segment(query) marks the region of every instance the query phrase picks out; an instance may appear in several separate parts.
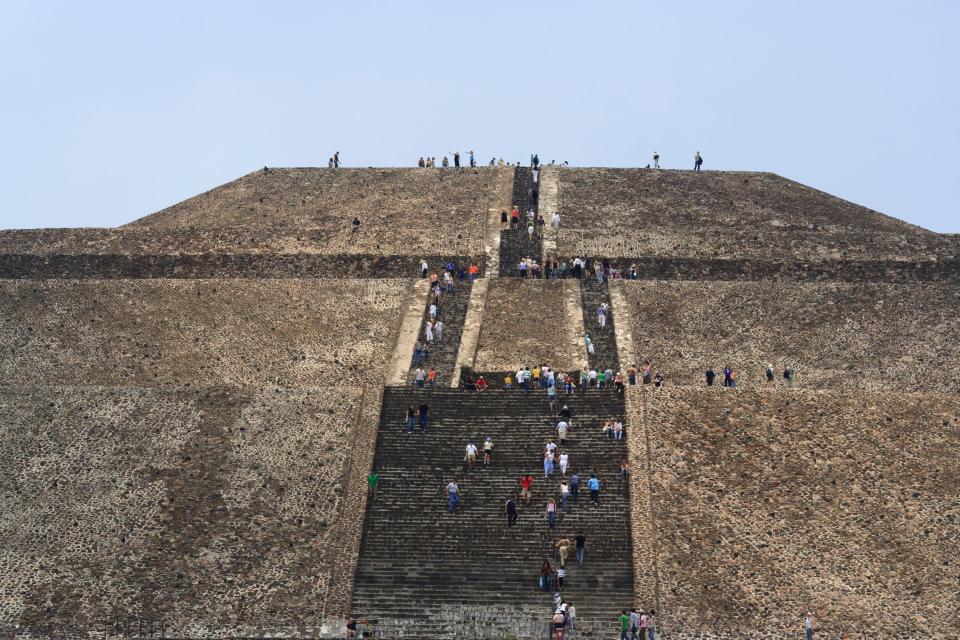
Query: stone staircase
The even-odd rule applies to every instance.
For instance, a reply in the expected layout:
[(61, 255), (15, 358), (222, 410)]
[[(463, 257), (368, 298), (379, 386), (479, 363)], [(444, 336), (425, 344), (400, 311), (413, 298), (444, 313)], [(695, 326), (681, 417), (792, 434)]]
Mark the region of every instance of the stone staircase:
[[(614, 327), (614, 311), (612, 307), (607, 282), (599, 283), (595, 277), (585, 275), (580, 283), (582, 309), (586, 331), (590, 336), (595, 348), (595, 354), (587, 354), (590, 366), (599, 370), (609, 368), (616, 372), (620, 369), (620, 365)], [(602, 302), (607, 302), (608, 310), (605, 328), (601, 329), (597, 322), (597, 310)], [(623, 363), (624, 367), (628, 366), (632, 363)]]
[[(388, 387), (384, 394), (374, 467), (382, 480), (375, 500), (368, 506), (354, 590), (353, 609), (357, 615), (378, 619), (389, 637), (463, 638), (465, 626), (492, 631), (479, 637), (543, 637), (552, 607), (552, 595), (538, 589), (539, 570), (545, 558), (558, 565), (553, 543), (561, 537), (583, 533), (588, 538), (586, 565), (577, 568), (574, 556), (567, 559), (568, 578), (562, 595), (577, 606), (578, 618), (586, 624), (615, 620), (617, 609), (630, 605), (633, 598), (632, 557), (627, 486), (619, 480), (619, 464), (626, 456), (625, 442), (603, 438), (599, 424), (605, 419), (624, 415), (623, 396), (596, 392), (562, 398), (574, 414), (567, 448), (572, 468), (583, 478), (579, 502), (569, 513), (560, 513), (556, 530), (548, 529), (543, 513), (548, 497), (558, 498), (559, 468), (549, 481), (543, 476), (542, 453), (546, 441), (556, 441), (555, 423), (544, 393), (494, 390), (474, 394), (450, 388), (420, 389)], [(529, 507), (519, 501), (520, 517), (515, 527), (507, 528), (503, 508), (506, 499), (519, 493), (518, 477), (529, 472), (535, 479)], [(432, 415), (429, 433), (404, 433), (405, 408), (427, 402)], [(474, 470), (465, 470), (464, 449), (468, 442), (481, 447), (486, 436), (491, 436), (496, 446), (493, 465), (484, 468), (481, 455)], [(449, 514), (443, 488), (452, 480), (458, 480), (462, 494), (461, 511)], [(599, 507), (590, 505), (586, 482), (592, 471), (603, 482)]]
[[(455, 279), (452, 293), (446, 293), (441, 279), (441, 301), (438, 307), (438, 319), (443, 321), (442, 339), (434, 339), (430, 351), (423, 364), (426, 371), (433, 366), (437, 372), (437, 385), (450, 386), (454, 370), (470, 299), (472, 284), (469, 280), (460, 281)], [(430, 298), (428, 298), (421, 321), (419, 340), (424, 343), (426, 339), (425, 328), (429, 314)], [(412, 353), (409, 378), (413, 380), (413, 373), (417, 366)]]
[(501, 229), (500, 245), (499, 276), (515, 276), (519, 274), (518, 265), (521, 259), (529, 257), (543, 265), (541, 227), (536, 227), (532, 237), (528, 234), (527, 213), (532, 208), (536, 214), (538, 207), (532, 203), (530, 195), (531, 181), (531, 169), (526, 167), (516, 167), (514, 178), (513, 203), (518, 206), (521, 214), (520, 223), (517, 229)]

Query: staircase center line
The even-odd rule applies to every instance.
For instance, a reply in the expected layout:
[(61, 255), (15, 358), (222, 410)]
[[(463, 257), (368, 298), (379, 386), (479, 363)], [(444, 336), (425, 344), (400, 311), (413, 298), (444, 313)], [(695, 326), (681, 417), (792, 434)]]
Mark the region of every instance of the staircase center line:
[(661, 585), (659, 570), (659, 542), (656, 509), (653, 494), (653, 473), (652, 448), (647, 407), (647, 393), (643, 392), (642, 398), (644, 434), (646, 443), (646, 458), (649, 506), (650, 512), (652, 542), (653, 550), (654, 596), (656, 611), (661, 611), (660, 597)]

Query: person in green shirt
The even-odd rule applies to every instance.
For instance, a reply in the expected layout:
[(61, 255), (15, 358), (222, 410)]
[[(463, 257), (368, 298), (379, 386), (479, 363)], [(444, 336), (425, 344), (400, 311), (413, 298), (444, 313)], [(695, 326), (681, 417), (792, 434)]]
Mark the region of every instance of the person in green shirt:
[(600, 371), (597, 378), (598, 382), (598, 389), (605, 389), (605, 379), (606, 381), (605, 373), (604, 371)]
[(375, 498), (377, 486), (379, 481), (379, 475), (372, 470), (367, 479), (368, 483), (368, 495), (371, 499)]
[(629, 636), (630, 628), (630, 617), (627, 613), (626, 610), (622, 610), (619, 619), (621, 630), (620, 640), (628, 640)]

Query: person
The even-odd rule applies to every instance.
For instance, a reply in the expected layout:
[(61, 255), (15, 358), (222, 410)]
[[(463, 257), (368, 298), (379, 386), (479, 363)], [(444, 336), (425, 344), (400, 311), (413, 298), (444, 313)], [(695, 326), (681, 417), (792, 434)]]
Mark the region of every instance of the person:
[(528, 235), (528, 241), (532, 241), (533, 233), (534, 235), (535, 228), (534, 223), (530, 222), (527, 229)]
[[(350, 639), (354, 639), (358, 637), (358, 623), (359, 621), (351, 617), (346, 624), (346, 637)], [(332, 164), (332, 158), (331, 161)]]
[(565, 480), (561, 482), (560, 488), (561, 502), (561, 507), (564, 511), (569, 512), (570, 510), (569, 502), (570, 494), (569, 486)]
[(425, 432), (428, 430), (429, 412), (429, 407), (425, 402), (420, 404), (418, 408), (419, 424), (421, 431)]
[(506, 502), (505, 506), (505, 510), (507, 518), (507, 523), (508, 527), (513, 527), (516, 522), (518, 518), (518, 511), (517, 506), (515, 502), (511, 497)]
[(559, 416), (561, 419), (569, 422), (572, 418), (572, 414), (570, 410), (568, 405), (564, 405), (559, 413)]
[(591, 476), (588, 482), (588, 487), (590, 491), (591, 499), (591, 503), (595, 505), (599, 505), (599, 494), (601, 486), (600, 480), (596, 478), (595, 474), (591, 474)]
[(469, 164), (471, 168), (477, 167), (476, 166), (476, 162), (474, 152), (475, 151), (471, 150), (469, 152)]
[(564, 565), (568, 556), (573, 549), (573, 542), (567, 538), (562, 538), (556, 542), (555, 547), (557, 548), (561, 564)]
[(606, 302), (602, 302), (597, 310), (598, 318), (598, 324), (601, 328), (605, 328), (606, 324), (607, 314), (607, 307)]
[(558, 232), (560, 224), (560, 216), (559, 212), (554, 212), (552, 217), (551, 224), (554, 230)]
[(622, 460), (620, 467), (620, 477), (623, 482), (627, 482), (629, 479), (629, 462), (626, 460)]
[(421, 266), (421, 277), (425, 279), (428, 275), (428, 264), (426, 260), (422, 258), (420, 268)]
[(732, 387), (736, 387), (737, 373), (735, 369), (731, 369), (729, 373), (729, 382), (728, 386), (732, 388)]
[(601, 390), (605, 389), (606, 381), (606, 372), (602, 370), (597, 374), (597, 389)]
[(434, 339), (434, 323), (429, 320), (425, 322), (425, 329), (424, 327), (425, 334), (425, 338), (427, 343), (432, 343)]
[(715, 373), (712, 368), (713, 367), (709, 367), (705, 373), (706, 383), (707, 386), (713, 386), (713, 382), (715, 377)]
[(442, 321), (438, 319), (435, 322), (432, 329), (434, 334), (437, 341), (441, 341), (444, 325)]
[(556, 403), (556, 390), (555, 386), (551, 385), (547, 387), (547, 395), (551, 411), (552, 413), (555, 409)]
[(527, 264), (526, 259), (521, 259), (521, 260), (518, 266), (519, 272), (520, 277), (525, 278), (527, 277)]
[(516, 228), (519, 223), (519, 209), (517, 205), (514, 205), (511, 211), (511, 228)]
[(406, 429), (407, 433), (412, 433), (414, 428), (414, 420), (416, 413), (415, 408), (411, 405), (409, 405), (407, 410), (406, 419)]
[(722, 370), (722, 374), (724, 377), (723, 383), (723, 387), (730, 387), (730, 378), (732, 370), (727, 364)]
[(336, 151), (333, 157), (334, 162), (334, 166), (335, 168), (339, 168), (341, 164), (339, 156), (339, 151)]
[(794, 384), (794, 370), (789, 366), (784, 369), (783, 376), (786, 382), (787, 388), (793, 388)]
[(519, 481), (521, 486), (520, 498), (524, 499), (525, 503), (529, 503), (531, 496), (531, 488), (534, 481), (533, 476), (528, 474), (521, 477)]
[(360, 218), (355, 217), (352, 223), (352, 234), (354, 234), (360, 229), (361, 223), (359, 219)]
[(425, 163), (424, 157), (421, 156), (418, 161), (418, 167), (423, 169), (426, 165), (426, 161)]
[(569, 455), (565, 451), (560, 453), (559, 458), (559, 464), (562, 476), (565, 476), (569, 463)]
[(444, 272), (443, 278), (445, 286), (445, 292), (448, 294), (452, 293), (453, 289), (453, 277), (451, 271), (449, 269)]
[(458, 151), (457, 151), (453, 153), (454, 165), (455, 168), (460, 168), (460, 155)]
[(652, 379), (652, 366), (648, 360), (644, 362), (642, 370), (642, 383), (645, 385), (650, 384)]
[(589, 354), (595, 354), (595, 348), (589, 334), (585, 334), (584, 339), (585, 345)]
[(442, 157), (442, 162), (441, 164), (442, 168), (448, 168), (449, 166), (449, 161), (447, 156), (446, 155)]
[(494, 444), (491, 436), (487, 436), (484, 442), (483, 449), (483, 456), (484, 454), (483, 463), (485, 465), (489, 465), (492, 461), (492, 457), (494, 446)]
[[(566, 624), (566, 619), (564, 613), (559, 609), (557, 609), (552, 618), (552, 624), (556, 640), (563, 640), (564, 631)], [(563, 580), (558, 577), (558, 584)], [(558, 575), (559, 577), (559, 570)]]
[(571, 634), (570, 638), (574, 637), (572, 635), (576, 630), (575, 620), (576, 622), (576, 611), (572, 602), (568, 602), (567, 612), (566, 610), (568, 628)]
[(552, 590), (553, 569), (548, 560), (545, 559), (540, 571), (540, 585), (543, 590), (547, 592)]
[(458, 507), (460, 502), (460, 491), (457, 482), (453, 479), (446, 487), (446, 494), (448, 498), (448, 512), (454, 513)]
[(655, 610), (650, 610), (647, 615), (648, 633), (648, 640), (655, 640)]
[(806, 640), (813, 640), (814, 624), (813, 619), (811, 614), (807, 612), (804, 623), (805, 636)]
[(656, 389), (661, 389), (663, 385), (664, 379), (662, 375), (658, 371), (654, 378), (654, 385)]
[(659, 161), (660, 157), (658, 152), (654, 150), (653, 159), (653, 168), (658, 169), (660, 168), (659, 163)]
[(368, 475), (367, 479), (368, 481), (368, 495), (371, 500), (375, 499), (377, 487), (379, 480), (379, 475), (375, 471), (371, 471)]
[(631, 608), (629, 613), (630, 621), (630, 626), (631, 640), (637, 640), (637, 633), (639, 626), (639, 614), (635, 608)]
[(438, 308), (435, 302), (432, 302), (429, 307), (429, 314), (430, 320), (434, 320), (437, 316)]
[(503, 382), (505, 390), (513, 390), (513, 380), (510, 374), (511, 373), (507, 373), (504, 378)]
[(476, 454), (478, 450), (476, 446), (471, 443), (467, 443), (465, 450), (465, 458), (467, 465), (469, 469), (473, 469), (475, 465)]
[(637, 369), (635, 365), (631, 365), (627, 370), (628, 384), (631, 385), (636, 385)]
[(477, 391), (482, 391), (486, 390), (489, 386), (483, 375), (480, 375), (476, 381), (476, 387)]
[(695, 166), (694, 170), (697, 172), (701, 171), (701, 167), (703, 160), (699, 150), (695, 153)]
[(550, 529), (554, 529), (556, 526), (556, 512), (557, 508), (555, 500), (551, 498), (547, 501), (545, 510), (546, 518), (548, 525)]
[(539, 159), (538, 154), (534, 154), (531, 161), (531, 166), (535, 168), (538, 168), (540, 164), (540, 160)]
[(624, 434), (622, 421), (618, 419), (613, 422), (612, 429), (612, 436), (614, 440), (622, 440)]
[(617, 393), (622, 393), (624, 390), (624, 378), (621, 372), (618, 371), (614, 378), (614, 382)]
[[(425, 373), (422, 367), (417, 367), (414, 374), (414, 380), (415, 384), (419, 387), (424, 387), (425, 377)], [(420, 352), (423, 354), (423, 351)], [(412, 431), (412, 424), (411, 429)]]
[(578, 565), (582, 566), (585, 560), (586, 536), (582, 533), (576, 534), (575, 541), (576, 557)]
[(564, 585), (564, 581), (566, 576), (566, 569), (562, 561), (561, 564), (557, 571), (557, 586), (558, 590), (562, 590)]
[(648, 635), (649, 625), (649, 618), (646, 613), (642, 610), (640, 610), (639, 623), (639, 636), (640, 640), (646, 640)]
[(598, 380), (598, 373), (595, 369), (591, 368), (588, 374), (589, 382), (589, 388), (596, 388)]
[(561, 420), (558, 424), (557, 429), (560, 446), (562, 447), (566, 446), (567, 434), (569, 426), (565, 420)]
[(768, 385), (774, 382), (775, 375), (773, 365), (768, 363), (766, 367), (765, 374)]
[(548, 449), (544, 453), (544, 462), (543, 462), (545, 477), (549, 478), (553, 474), (554, 468), (554, 455), (553, 451)]
[(431, 367), (427, 374), (427, 384), (432, 387), (435, 386), (436, 379), (437, 373), (435, 368)]
[(625, 609), (621, 610), (621, 614), (619, 617), (620, 628), (621, 630), (620, 640), (629, 640), (630, 618)]
[(578, 503), (578, 497), (580, 482), (580, 478), (578, 474), (574, 472), (570, 479), (570, 485), (571, 497), (574, 503)]
[(475, 281), (479, 274), (479, 268), (477, 264), (471, 263), (468, 268), (467, 271), (469, 279), (471, 282)]
[(503, 228), (507, 225), (508, 221), (508, 215), (506, 210), (504, 209), (501, 213), (501, 228)]

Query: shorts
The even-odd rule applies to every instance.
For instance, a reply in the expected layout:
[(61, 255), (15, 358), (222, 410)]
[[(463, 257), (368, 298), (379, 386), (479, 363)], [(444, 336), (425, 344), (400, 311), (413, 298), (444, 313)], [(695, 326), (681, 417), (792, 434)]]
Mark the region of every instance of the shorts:
[(531, 493), (530, 489), (523, 488), (521, 491), (521, 497), (531, 498)]
[(474, 461), (476, 457), (475, 454), (469, 454), (466, 456), (466, 460), (469, 461)]

